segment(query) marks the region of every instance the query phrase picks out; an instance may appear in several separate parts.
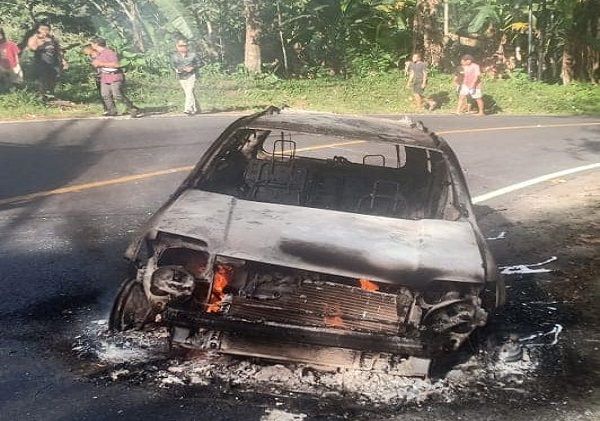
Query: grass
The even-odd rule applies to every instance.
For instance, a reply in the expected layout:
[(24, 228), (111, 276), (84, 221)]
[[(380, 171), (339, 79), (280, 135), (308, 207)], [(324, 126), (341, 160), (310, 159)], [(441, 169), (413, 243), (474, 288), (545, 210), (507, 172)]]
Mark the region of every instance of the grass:
[[(289, 105), (297, 108), (345, 113), (365, 113), (398, 114), (415, 112), (410, 92), (405, 88), (405, 77), (400, 71), (359, 78), (328, 78), (284, 80), (271, 75), (252, 77), (240, 75), (205, 74), (196, 86), (202, 110), (206, 112), (259, 109), (271, 105)], [(489, 113), (514, 114), (594, 115), (600, 115), (600, 88), (590, 84), (554, 85), (529, 81), (524, 75), (518, 74), (505, 80), (485, 80), (484, 85), (486, 108)], [(20, 90), (0, 95), (0, 119), (33, 119), (43, 117), (75, 117), (99, 115), (102, 111), (93, 80), (86, 67), (69, 70), (57, 91), (57, 97), (70, 103), (45, 104), (32, 90)], [(134, 102), (151, 113), (181, 111), (182, 93), (173, 76), (153, 77), (132, 74), (128, 76), (128, 92)], [(455, 110), (456, 97), (450, 74), (432, 74), (425, 94), (436, 99), (441, 107), (433, 113), (451, 113)]]

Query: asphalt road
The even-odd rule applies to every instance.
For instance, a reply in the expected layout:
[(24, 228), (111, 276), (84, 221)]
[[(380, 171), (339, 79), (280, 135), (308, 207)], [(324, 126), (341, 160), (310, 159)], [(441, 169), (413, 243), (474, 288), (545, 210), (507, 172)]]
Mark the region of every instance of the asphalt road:
[[(126, 120), (99, 119), (0, 124), (0, 320), (0, 419), (138, 419), (144, 417), (174, 419), (259, 419), (274, 398), (240, 396), (224, 397), (219, 394), (201, 396), (118, 383), (110, 384), (94, 382), (86, 378), (70, 352), (72, 340), (91, 320), (105, 318), (125, 266), (120, 256), (134, 230), (163, 203), (186, 174), (185, 167), (193, 165), (207, 147), (236, 116), (229, 115), (211, 116), (206, 115), (193, 118), (167, 117)], [(600, 162), (600, 123), (598, 119), (562, 117), (516, 117), (500, 116), (480, 117), (429, 116), (421, 118), (427, 126), (443, 135), (455, 150), (464, 168), (473, 196), (556, 171)], [(12, 198), (69, 187), (75, 190), (19, 202)], [(141, 174), (147, 177), (129, 181), (123, 177)], [(165, 169), (177, 169), (171, 174), (151, 175)], [(122, 181), (106, 185), (89, 185), (116, 179)], [(497, 198), (493, 206), (502, 206)]]

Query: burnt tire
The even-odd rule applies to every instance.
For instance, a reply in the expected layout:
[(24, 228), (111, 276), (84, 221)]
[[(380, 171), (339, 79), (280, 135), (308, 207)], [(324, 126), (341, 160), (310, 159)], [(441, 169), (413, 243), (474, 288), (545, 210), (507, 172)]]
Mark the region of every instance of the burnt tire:
[(140, 329), (144, 327), (153, 314), (153, 310), (151, 304), (146, 296), (142, 283), (136, 279), (126, 279), (122, 284), (115, 299), (111, 312), (109, 320), (109, 330), (123, 331), (133, 329)]

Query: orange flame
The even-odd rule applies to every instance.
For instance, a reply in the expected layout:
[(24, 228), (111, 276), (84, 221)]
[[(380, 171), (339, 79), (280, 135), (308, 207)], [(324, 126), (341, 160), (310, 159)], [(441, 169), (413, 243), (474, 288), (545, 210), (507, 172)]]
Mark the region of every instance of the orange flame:
[(225, 295), (224, 291), (227, 286), (233, 278), (233, 268), (229, 266), (223, 265), (218, 265), (214, 275), (212, 289), (210, 298), (207, 309), (206, 311), (210, 313), (218, 312), (221, 307), (221, 303)]
[(336, 306), (329, 307), (327, 304), (324, 308), (325, 315), (324, 316), (324, 324), (328, 327), (340, 328), (344, 327), (344, 321), (342, 317), (343, 314), (339, 306), (335, 305)]
[(361, 289), (369, 291), (377, 291), (379, 290), (379, 286), (374, 282), (370, 280), (366, 279), (359, 279), (359, 284)]

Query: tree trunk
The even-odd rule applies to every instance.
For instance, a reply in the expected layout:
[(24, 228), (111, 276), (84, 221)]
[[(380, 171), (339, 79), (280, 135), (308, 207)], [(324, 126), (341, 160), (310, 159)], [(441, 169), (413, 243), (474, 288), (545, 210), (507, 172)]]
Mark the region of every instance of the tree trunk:
[(415, 52), (421, 51), (425, 60), (434, 66), (438, 66), (442, 59), (443, 49), (443, 32), (438, 22), (440, 0), (418, 0), (417, 2), (415, 18), (413, 24), (413, 48)]
[(146, 48), (145, 47), (143, 27), (140, 21), (141, 20), (139, 10), (135, 1), (134, 0), (130, 0), (129, 5), (131, 12), (131, 23), (133, 39), (134, 46), (141, 52), (145, 52)]
[(116, 0), (123, 12), (130, 22), (132, 34), (132, 41), (136, 49), (142, 52), (146, 51), (143, 38), (143, 30), (142, 26), (139, 21), (139, 12), (136, 4), (134, 0)]
[(244, 0), (246, 25), (245, 48), (245, 59), (244, 63), (247, 70), (254, 73), (260, 73), (262, 64), (261, 57), (260, 33), (261, 29), (260, 12), (259, 14), (258, 0)]
[(281, 46), (282, 54), (284, 69), (284, 75), (288, 77), (289, 69), (287, 51), (283, 33), (283, 23), (281, 9), (279, 0), (277, 0), (277, 13), (278, 29), (280, 42)]
[(572, 54), (570, 48), (570, 44), (566, 44), (563, 51), (562, 62), (562, 67), (561, 76), (563, 85), (568, 85), (573, 81), (574, 73), (574, 62)]

